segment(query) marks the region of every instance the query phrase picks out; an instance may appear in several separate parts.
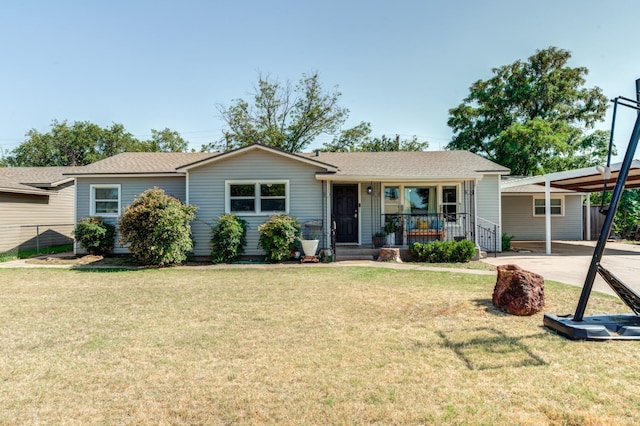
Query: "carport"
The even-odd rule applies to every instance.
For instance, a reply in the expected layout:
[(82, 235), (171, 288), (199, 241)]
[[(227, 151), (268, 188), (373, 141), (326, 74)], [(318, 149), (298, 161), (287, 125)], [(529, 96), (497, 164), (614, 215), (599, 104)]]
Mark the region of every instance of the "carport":
[[(533, 184), (545, 186), (545, 248), (546, 254), (551, 254), (551, 222), (550, 203), (552, 187), (586, 193), (601, 192), (606, 185), (606, 190), (613, 190), (619, 174), (622, 163), (613, 164), (609, 167), (603, 166), (596, 166), (546, 174), (544, 175), (511, 180), (503, 183), (502, 188), (508, 188)], [(640, 160), (633, 160), (626, 180), (625, 189), (636, 188), (640, 187)], [(587, 240), (590, 240), (590, 197), (586, 196), (587, 208)]]

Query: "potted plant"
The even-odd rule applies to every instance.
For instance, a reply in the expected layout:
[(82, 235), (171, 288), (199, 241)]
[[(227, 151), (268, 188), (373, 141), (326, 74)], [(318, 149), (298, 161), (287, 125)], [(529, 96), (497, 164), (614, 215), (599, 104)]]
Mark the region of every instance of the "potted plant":
[(300, 243), (305, 256), (310, 257), (315, 256), (319, 245), (319, 240), (315, 232), (311, 232), (304, 236), (300, 236)]
[(372, 239), (372, 241), (374, 248), (378, 248), (383, 246), (384, 245), (387, 238), (387, 233), (382, 231), (375, 233)]
[(387, 245), (395, 245), (395, 233), (400, 229), (397, 217), (392, 217), (385, 223), (384, 230), (387, 234)]

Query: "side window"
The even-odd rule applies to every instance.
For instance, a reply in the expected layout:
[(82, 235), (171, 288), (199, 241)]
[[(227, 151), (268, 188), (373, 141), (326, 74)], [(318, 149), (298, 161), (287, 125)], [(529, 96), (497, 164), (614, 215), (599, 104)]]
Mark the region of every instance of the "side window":
[(91, 200), (90, 213), (93, 216), (112, 217), (116, 217), (119, 215), (121, 204), (121, 185), (105, 184), (99, 185), (90, 185), (90, 196)]
[[(550, 198), (550, 214), (553, 216), (564, 216), (563, 205), (563, 198)], [(545, 198), (534, 198), (534, 216), (545, 216)]]

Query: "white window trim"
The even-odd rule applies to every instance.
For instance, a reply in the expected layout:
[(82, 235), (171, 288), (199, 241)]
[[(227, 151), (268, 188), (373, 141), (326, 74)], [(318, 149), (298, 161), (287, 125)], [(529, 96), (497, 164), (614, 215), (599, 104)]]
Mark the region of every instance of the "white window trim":
[[(289, 180), (232, 180), (230, 181), (225, 181), (225, 213), (230, 214), (235, 214), (239, 216), (269, 216), (275, 214), (289, 214), (290, 205)], [(262, 212), (260, 209), (261, 204), (260, 189), (260, 185), (265, 184), (285, 184), (285, 211), (272, 211)], [(246, 185), (249, 184), (255, 184), (255, 211), (251, 212), (235, 212), (231, 211), (230, 190), (231, 185)]]
[[(553, 196), (549, 199), (554, 200), (560, 200), (560, 210), (561, 210), (560, 214), (555, 214), (550, 211), (550, 216), (555, 217), (565, 217), (565, 196)], [(534, 196), (532, 201), (533, 217), (546, 217), (545, 213), (539, 214), (536, 213), (536, 200), (542, 200), (543, 207), (546, 204), (544, 203), (545, 199), (544, 196)]]
[[(90, 184), (90, 216), (111, 217), (120, 217), (122, 195), (121, 184)], [(95, 188), (117, 188), (118, 192), (118, 201), (117, 213), (97, 213), (96, 210)]]

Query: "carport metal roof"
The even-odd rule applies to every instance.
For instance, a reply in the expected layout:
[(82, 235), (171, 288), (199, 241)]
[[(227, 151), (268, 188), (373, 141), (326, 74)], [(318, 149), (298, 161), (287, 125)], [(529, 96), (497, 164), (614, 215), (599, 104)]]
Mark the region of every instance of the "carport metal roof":
[[(540, 176), (529, 177), (520, 179), (514, 179), (502, 182), (501, 188), (510, 188), (533, 184), (545, 186), (545, 204), (550, 205), (550, 187), (558, 188), (585, 193), (598, 192), (602, 191), (605, 180), (607, 185), (607, 189), (611, 191), (615, 187), (622, 163), (611, 164), (608, 174), (605, 166), (596, 166), (560, 172), (551, 173)], [(633, 160), (630, 168), (625, 187), (627, 189), (640, 187), (640, 160)], [(545, 215), (545, 229), (546, 253), (551, 255), (551, 219), (550, 210), (547, 209)], [(590, 209), (587, 209), (587, 230), (590, 230)], [(586, 197), (587, 205), (589, 205), (589, 197)]]
[[(605, 166), (595, 166), (580, 169), (551, 173), (539, 176), (530, 177), (509, 180), (502, 183), (502, 188), (508, 188), (531, 184), (536, 184), (544, 186), (548, 183), (550, 187), (589, 193), (602, 191), (605, 180)], [(625, 188), (636, 188), (640, 187), (640, 160), (635, 159), (632, 163), (626, 183)], [(607, 189), (612, 190), (616, 183), (622, 163), (611, 164), (610, 171), (612, 172), (607, 180)]]

